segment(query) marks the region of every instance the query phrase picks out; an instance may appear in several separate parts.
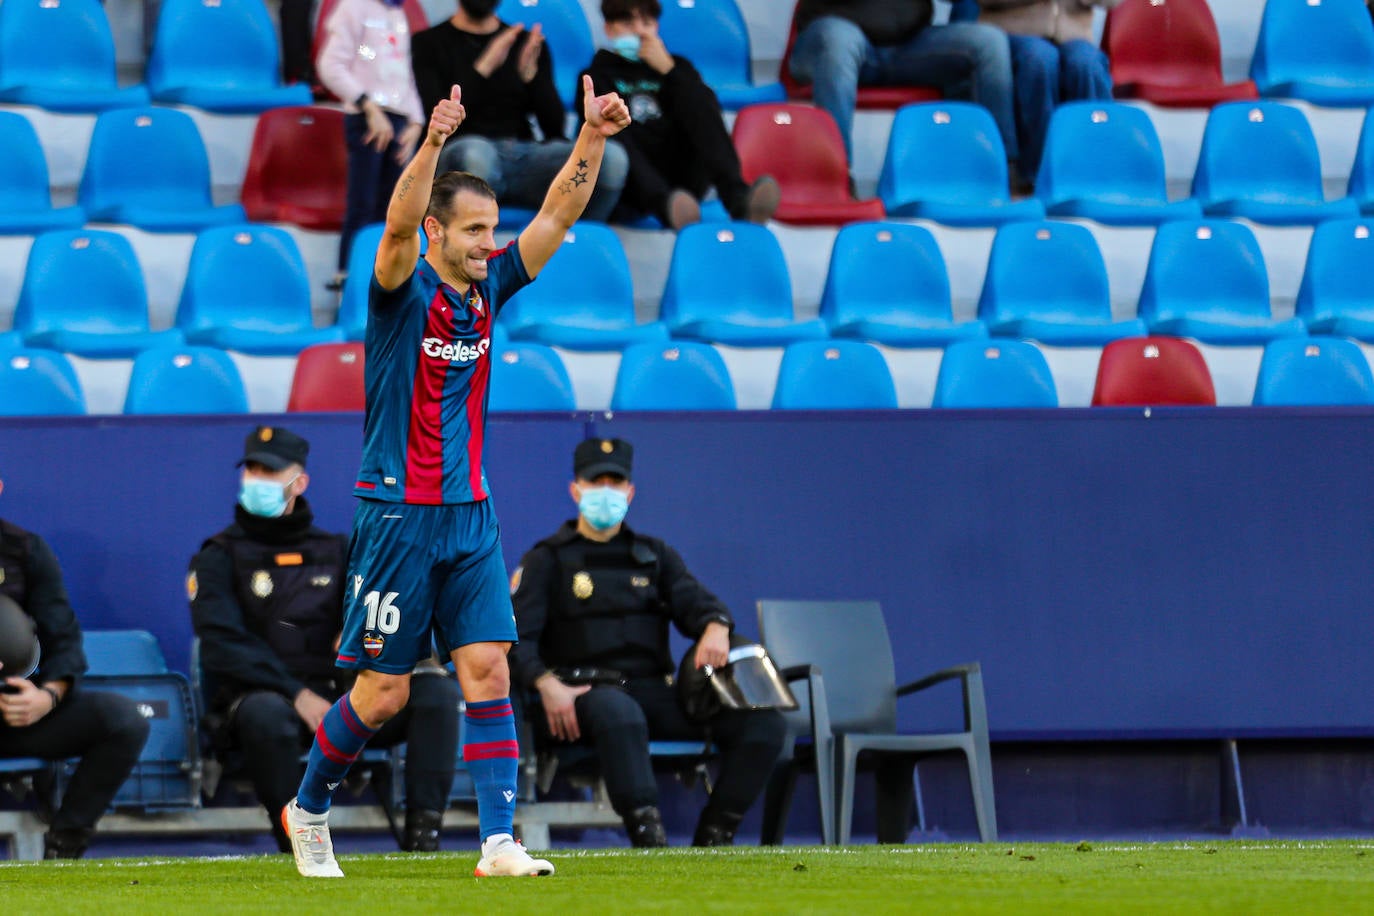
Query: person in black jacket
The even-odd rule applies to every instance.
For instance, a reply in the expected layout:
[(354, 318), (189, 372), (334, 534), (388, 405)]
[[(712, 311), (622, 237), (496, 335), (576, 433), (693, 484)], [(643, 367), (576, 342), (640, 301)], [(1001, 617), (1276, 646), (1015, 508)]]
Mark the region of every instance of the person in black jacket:
[(43, 538), (0, 518), (0, 593), (14, 600), (34, 621), (40, 649), (39, 665), (34, 672), (0, 671), (0, 758), (31, 757), (57, 761), (79, 756), (80, 762), (44, 837), (44, 858), (79, 858), (85, 851), (97, 823), (136, 764), (149, 734), (149, 726), (134, 702), (117, 694), (82, 690), (79, 677), (87, 670), (80, 627), (70, 604), (56, 556)]
[(633, 447), (621, 439), (588, 439), (575, 448), (572, 494), (580, 513), (526, 553), (512, 578), (513, 602), (520, 640), (511, 653), (512, 681), (538, 694), (543, 713), (541, 725), (553, 741), (593, 743), (614, 811), (622, 817), (633, 846), (667, 845), (648, 748), (649, 740), (705, 740), (706, 734), (721, 749), (721, 774), (695, 828), (694, 846), (731, 845), (738, 824), (762, 790), (782, 749), (786, 727), (778, 710), (719, 710), (704, 727), (687, 720), (670, 676), (677, 668), (670, 654), (669, 624), (696, 641), (694, 665), (726, 665), (733, 620), (728, 609), (690, 573), (679, 554), (663, 541), (631, 530), (623, 521), (635, 491), (630, 481)]
[[(283, 852), (291, 849), (277, 815), (296, 793), (302, 770), (301, 758), (324, 715), (350, 684), (334, 663), (342, 618), (347, 539), (314, 526), (312, 510), (303, 495), (310, 481), (304, 469), (310, 444), (285, 428), (260, 426), (247, 436), (235, 522), (206, 541), (190, 565), (187, 587), (194, 630), (200, 641), (200, 661), (211, 736), (222, 749), (239, 748), (256, 794), (268, 812), (274, 838)], [(436, 665), (413, 678), (411, 700), (404, 712), (387, 724), (370, 745), (384, 748), (406, 740), (406, 818), (402, 849), (420, 851), (438, 850), (442, 813), (447, 806), (457, 754), (459, 690), (455, 681)]]

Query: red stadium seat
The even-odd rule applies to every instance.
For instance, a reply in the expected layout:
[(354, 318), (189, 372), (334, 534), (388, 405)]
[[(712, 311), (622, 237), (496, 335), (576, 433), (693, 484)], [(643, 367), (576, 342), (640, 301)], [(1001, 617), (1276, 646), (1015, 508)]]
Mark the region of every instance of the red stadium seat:
[(1191, 342), (1175, 337), (1152, 336), (1120, 339), (1108, 343), (1101, 354), (1092, 401), (1092, 406), (1119, 406), (1216, 405), (1216, 396), (1210, 372), (1199, 350)]
[[(311, 49), (311, 61), (317, 60), (325, 41), (328, 18), (337, 5), (338, 0), (320, 0)], [(431, 26), (427, 15), (419, 0), (403, 0), (402, 7), (406, 15), (412, 37), (419, 32), (427, 29)], [(317, 99), (322, 98), (328, 100), (337, 99), (334, 95), (321, 85), (317, 85), (314, 89)]]
[[(938, 100), (944, 97), (940, 88), (924, 86), (860, 86), (857, 91), (856, 109), (871, 109), (894, 110), (909, 103)], [(789, 66), (790, 55), (797, 36), (795, 9), (780, 70), (779, 78), (785, 89), (789, 98), (799, 100), (808, 100), (812, 98), (812, 87), (808, 84), (801, 84), (792, 77)]]
[(749, 105), (739, 111), (731, 135), (740, 158), (744, 180), (751, 182), (765, 173), (772, 175), (781, 187), (781, 202), (773, 218), (781, 222), (835, 225), (860, 220), (882, 220), (885, 215), (883, 204), (876, 198), (862, 201), (853, 199), (849, 189), (849, 165), (839, 130), (829, 114), (811, 106), (792, 103)]
[(360, 411), (364, 410), (364, 350), (363, 343), (322, 343), (308, 347), (300, 352), (297, 360), (287, 406), (287, 412)]
[(1115, 95), (1120, 98), (1138, 98), (1165, 107), (1208, 107), (1226, 101), (1254, 99), (1259, 96), (1254, 81), (1226, 84), (1222, 77), (1220, 43), (1216, 24), (1206, 0), (1127, 0), (1107, 14), (1101, 45), (1109, 56)]
[(347, 165), (342, 110), (317, 106), (275, 108), (261, 114), (254, 132), (241, 194), (242, 203), (250, 221), (288, 223), (312, 230), (337, 231), (341, 228), (345, 209)]

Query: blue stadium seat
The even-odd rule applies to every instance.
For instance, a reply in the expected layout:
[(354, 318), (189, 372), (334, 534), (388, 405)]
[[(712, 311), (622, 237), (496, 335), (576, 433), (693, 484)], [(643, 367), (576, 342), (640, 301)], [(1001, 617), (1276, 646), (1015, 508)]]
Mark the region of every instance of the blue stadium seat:
[(1374, 269), (1374, 220), (1367, 219), (1329, 221), (1316, 227), (1309, 245), (1305, 267), (1296, 303), (1296, 315), (1307, 323), (1310, 333), (1353, 338), (1374, 343)]
[(40, 140), (27, 118), (16, 112), (0, 110), (0, 161), (6, 165), (0, 172), (0, 234), (35, 234), (53, 229), (74, 228), (84, 224), (86, 217), (83, 209), (75, 206), (56, 208), (52, 206), (48, 167)]
[(1011, 200), (1009, 193), (1007, 156), (1000, 134), (987, 108), (969, 102), (940, 101), (907, 105), (898, 110), (892, 122), (877, 190), (889, 216), (919, 217), (954, 226), (992, 226), (1015, 220), (1044, 219), (1044, 207), (1037, 199)]
[(0, 352), (18, 348), (24, 345), (22, 335), (17, 332), (10, 331), (0, 332)]
[(1266, 406), (1374, 405), (1374, 376), (1363, 352), (1355, 342), (1340, 338), (1290, 338), (1273, 341), (1266, 346), (1258, 373), (1253, 404)]
[(689, 59), (713, 91), (724, 109), (735, 110), (750, 104), (785, 101), (786, 94), (781, 82), (754, 84), (752, 77), (752, 56), (747, 26), (735, 0), (663, 0), (660, 33), (670, 51)]
[(677, 341), (666, 344), (645, 343), (629, 346), (623, 353), (617, 373), (610, 406), (612, 410), (732, 410), (736, 408), (734, 386), (726, 365), (718, 352), (708, 344), (686, 341)]
[(636, 325), (631, 272), (618, 235), (603, 224), (581, 222), (567, 232), (559, 249), (543, 268), (536, 281), (518, 292), (505, 306), (500, 317), (515, 341), (526, 340), (573, 350), (617, 350), (634, 343), (668, 340), (667, 327), (659, 321)]
[(1270, 0), (1265, 5), (1260, 22), (1259, 33), (1249, 71), (1262, 96), (1301, 99), (1318, 105), (1363, 107), (1374, 104), (1374, 26), (1364, 0)]
[(74, 369), (65, 356), (59, 352), (23, 347), (12, 347), (0, 354), (0, 416), (84, 415), (86, 411), (85, 398)]
[(130, 224), (149, 231), (193, 232), (210, 225), (242, 221), (245, 213), (239, 204), (213, 206), (208, 155), (194, 120), (187, 113), (167, 107), (115, 108), (97, 116), (77, 197), (91, 221)]
[(572, 383), (567, 371), (557, 353), (550, 347), (538, 343), (514, 342), (506, 345), (498, 352), (493, 351), (491, 362), (491, 377), (488, 409), (492, 411), (573, 411), (576, 407)]
[(1108, 225), (1155, 225), (1169, 219), (1200, 219), (1202, 210), (1195, 200), (1168, 201), (1165, 166), (1160, 140), (1148, 113), (1137, 107), (1112, 102), (1082, 101), (1065, 103), (1056, 108), (1051, 119), (1035, 191), (1050, 215), (1087, 218)]
[(249, 412), (249, 404), (243, 380), (233, 360), (222, 350), (199, 346), (179, 346), (150, 349), (139, 354), (134, 360), (123, 409), (124, 414), (232, 414)]
[(83, 647), (91, 673), (103, 676), (121, 676), (168, 673), (168, 668), (157, 638), (150, 631), (135, 629), (121, 630), (90, 630), (83, 633)]
[(1037, 347), (1026, 341), (1006, 339), (983, 341), (961, 341), (952, 344), (945, 350), (937, 377), (932, 404), (935, 408), (991, 408), (1058, 407), (1057, 389), (1046, 359)]
[(1305, 224), (1357, 215), (1358, 207), (1352, 199), (1325, 200), (1318, 148), (1310, 125), (1302, 111), (1292, 106), (1270, 101), (1224, 103), (1213, 108), (1208, 116), (1192, 186), (1192, 195), (1210, 216), (1241, 217), (1261, 223), (1280, 225)]
[(162, 0), (151, 54), (147, 63), (146, 79), (153, 101), (186, 105), (220, 113), (255, 113), (276, 107), (312, 104), (311, 90), (304, 84), (281, 85), (278, 34), (262, 0)]
[[(350, 341), (363, 341), (367, 318), (368, 287), (374, 272), (375, 255), (384, 227), (384, 223), (374, 223), (360, 229), (354, 234), (350, 248), (347, 275), (341, 294), (336, 324)], [(420, 232), (421, 256), (428, 248), (426, 236)], [(495, 328), (505, 334), (505, 329), (498, 323)]]
[(51, 111), (85, 113), (116, 107), (146, 105), (150, 100), (145, 86), (117, 86), (115, 44), (109, 20), (100, 0), (8, 0), (0, 6), (0, 102), (37, 106)]
[(1252, 231), (1243, 223), (1220, 220), (1168, 222), (1157, 229), (1139, 301), (1138, 314), (1155, 334), (1196, 339), (1206, 343), (1224, 345), (1260, 344), (1279, 337), (1306, 336), (1306, 327), (1300, 318), (1276, 320), (1271, 311), (1269, 283), (1263, 256)]
[[(1355, 200), (1365, 215), (1374, 214), (1374, 116), (1367, 112), (1363, 123), (1349, 180), (1347, 193), (1350, 198)], [(1369, 111), (1374, 112), (1374, 107)]]
[(893, 379), (881, 353), (870, 344), (851, 340), (803, 341), (789, 345), (784, 352), (779, 369), (772, 406), (776, 409), (895, 409), (898, 405)]
[(782, 346), (798, 340), (825, 338), (829, 332), (821, 319), (795, 320), (790, 275), (780, 244), (767, 227), (745, 222), (722, 224), (698, 224), (685, 227), (676, 238), (659, 314), (674, 337), (739, 346)]
[(1137, 319), (1113, 321), (1106, 267), (1092, 232), (1082, 225), (1054, 222), (1026, 222), (1003, 225), (994, 238), (977, 311), (994, 335), (1035, 340), (1055, 346), (1100, 346), (1111, 340), (1146, 334), (1145, 324)]
[(128, 358), (149, 347), (184, 343), (183, 334), (175, 329), (153, 332), (149, 326), (148, 297), (143, 272), (129, 239), (114, 232), (90, 229), (52, 231), (37, 237), (31, 247), (14, 317), (14, 329), (22, 333), (28, 346), (50, 349), (90, 358)]
[(943, 257), (930, 231), (913, 223), (863, 222), (842, 227), (833, 244), (819, 313), (834, 337), (855, 338), (901, 347), (940, 347), (959, 339), (987, 338), (987, 326), (980, 320), (953, 322), (949, 281)]
[[(575, 0), (502, 0), (495, 13), (503, 22), (523, 24), (527, 30), (540, 23), (553, 65), (555, 85), (566, 108), (570, 109), (581, 93), (579, 74), (590, 62), (596, 50), (589, 25), (580, 3)], [(605, 94), (611, 88), (596, 86), (596, 92)]]
[(314, 328), (308, 277), (303, 260), (292, 236), (281, 228), (249, 224), (214, 227), (199, 234), (192, 250), (176, 316), (176, 326), (184, 331), (188, 342), (259, 355), (294, 355), (309, 345), (344, 340), (344, 331), (338, 326)]

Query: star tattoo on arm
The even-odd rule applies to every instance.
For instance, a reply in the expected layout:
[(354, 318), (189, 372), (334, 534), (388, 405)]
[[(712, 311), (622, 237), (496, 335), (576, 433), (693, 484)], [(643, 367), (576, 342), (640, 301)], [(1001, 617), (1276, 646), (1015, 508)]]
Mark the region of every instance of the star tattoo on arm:
[(560, 183), (558, 187), (560, 191), (565, 194), (571, 193), (578, 187), (588, 182), (589, 162), (585, 159), (578, 159), (575, 173), (571, 178)]

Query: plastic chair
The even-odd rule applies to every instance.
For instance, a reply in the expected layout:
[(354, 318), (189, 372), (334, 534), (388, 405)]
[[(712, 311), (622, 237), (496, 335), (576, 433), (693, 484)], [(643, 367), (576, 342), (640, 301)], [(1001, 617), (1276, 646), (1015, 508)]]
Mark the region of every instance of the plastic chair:
[[(910, 103), (937, 100), (944, 96), (938, 87), (918, 86), (858, 86), (856, 96), (856, 109), (864, 109), (893, 110)], [(787, 41), (782, 59), (779, 76), (788, 98), (796, 100), (808, 100), (812, 98), (813, 90), (811, 85), (798, 83), (791, 75), (789, 63), (798, 32), (794, 8)]]
[(303, 349), (297, 357), (286, 410), (290, 412), (338, 412), (361, 411), (365, 408), (365, 390), (364, 379), (365, 357), (364, 348), (359, 342), (317, 344)]
[(36, 234), (55, 229), (75, 228), (84, 224), (86, 217), (83, 209), (75, 206), (56, 208), (52, 207), (48, 166), (40, 140), (27, 118), (16, 112), (0, 110), (0, 160), (6, 164), (0, 171), (0, 234)]
[(1353, 338), (1374, 343), (1374, 273), (1368, 268), (1374, 261), (1374, 219), (1328, 221), (1316, 227), (1310, 241), (1305, 268), (1296, 302), (1296, 316), (1305, 321), (1310, 333)]
[[(818, 318), (799, 322), (794, 316), (790, 275), (779, 242), (766, 227), (744, 222), (720, 225), (694, 224), (683, 229), (676, 238), (660, 308), (660, 319), (668, 325), (674, 337), (741, 346), (783, 346), (794, 341), (827, 337), (826, 325)], [(710, 277), (730, 278), (728, 283), (703, 282)]]
[(860, 341), (834, 340), (830, 341), (804, 341), (788, 345), (780, 364), (772, 405), (773, 409), (895, 409), (898, 405), (895, 387), (888, 367), (881, 353), (871, 345)]
[(278, 36), (263, 0), (162, 0), (150, 57), (147, 64), (146, 80), (153, 99), (160, 103), (182, 104), (220, 113), (254, 113), (281, 106), (312, 104), (311, 89), (303, 84), (282, 85)]
[(945, 349), (937, 377), (932, 403), (936, 408), (1029, 408), (1058, 406), (1057, 388), (1045, 357), (1037, 347), (1025, 341), (1007, 339), (986, 341), (962, 341), (951, 344)]
[(309, 283), (303, 260), (293, 238), (283, 229), (257, 225), (245, 224), (209, 229), (199, 235), (192, 250), (176, 316), (176, 326), (184, 331), (188, 342), (259, 355), (295, 355), (310, 345), (343, 341), (344, 333), (338, 326), (316, 328), (313, 324)]
[(715, 93), (723, 109), (732, 110), (751, 104), (784, 101), (786, 93), (781, 82), (754, 84), (752, 77), (752, 54), (746, 23), (735, 0), (667, 0), (663, 3), (659, 27), (669, 48), (690, 60), (705, 82)]
[(984, 107), (970, 103), (945, 101), (909, 105), (898, 110), (891, 126), (877, 191), (889, 216), (924, 218), (954, 226), (993, 226), (1017, 219), (1044, 219), (1044, 205), (1036, 199), (1011, 200), (1009, 193), (1007, 158), (1003, 142), (990, 113)]
[(617, 372), (610, 405), (612, 410), (735, 410), (736, 400), (732, 379), (720, 354), (708, 344), (680, 340), (667, 345), (649, 343), (632, 345), (623, 352)]
[(634, 343), (668, 340), (668, 330), (662, 322), (636, 323), (630, 268), (618, 235), (608, 227), (595, 223), (579, 223), (566, 233), (561, 245), (534, 282), (517, 293), (506, 305), (501, 316), (516, 341), (526, 340), (573, 350), (600, 350), (621, 349)]
[(16, 349), (23, 346), (23, 338), (18, 332), (10, 331), (0, 332), (0, 352)]
[(1356, 343), (1341, 338), (1301, 339), (1274, 340), (1266, 346), (1260, 365), (1253, 402), (1257, 406), (1291, 406), (1374, 405), (1374, 377), (1364, 353)]
[(781, 199), (773, 218), (781, 222), (830, 225), (884, 218), (882, 202), (877, 199), (855, 200), (849, 191), (849, 162), (840, 133), (831, 116), (818, 108), (792, 103), (749, 105), (739, 111), (732, 129), (732, 140), (739, 155), (744, 181), (751, 182), (764, 175), (771, 175), (780, 183)]
[(249, 412), (249, 404), (243, 380), (233, 360), (222, 350), (197, 346), (151, 348), (139, 354), (134, 360), (123, 409), (124, 414), (236, 414)]
[(1168, 201), (1165, 166), (1161, 143), (1149, 115), (1142, 109), (1123, 104), (1091, 101), (1061, 103), (1052, 115), (1034, 192), (1051, 216), (1087, 218), (1108, 225), (1155, 225), (1170, 219), (1200, 219), (1201, 207), (1195, 200)]
[[(786, 713), (792, 733), (810, 734), (814, 746), (824, 843), (850, 843), (858, 757), (861, 753), (921, 755), (956, 750), (965, 755), (980, 838), (985, 842), (997, 841), (996, 812), (986, 706), (979, 662), (952, 666), (898, 686), (891, 644), (880, 604), (869, 601), (800, 601), (760, 600), (758, 606), (760, 636), (772, 659), (790, 683), (805, 686), (798, 711)], [(959, 681), (963, 708), (963, 730), (945, 733), (904, 734), (897, 731), (897, 700), (941, 683)], [(764, 816), (765, 842), (781, 841), (797, 762), (785, 756), (766, 794)], [(831, 799), (835, 805), (833, 833), (825, 835)]]
[(116, 107), (147, 105), (151, 99), (145, 86), (117, 86), (115, 44), (109, 21), (100, 0), (8, 0), (0, 6), (0, 102), (35, 106), (58, 112), (89, 113)]
[(1136, 319), (1113, 321), (1106, 267), (1092, 233), (1082, 225), (1053, 222), (1023, 222), (1004, 225), (998, 231), (991, 248), (987, 270), (977, 310), (994, 335), (1037, 340), (1050, 345), (1069, 346), (1100, 345), (1120, 337), (1145, 336), (1145, 324)]
[[(589, 64), (596, 50), (589, 25), (580, 3), (575, 0), (502, 0), (495, 14), (506, 23), (521, 23), (528, 30), (537, 23), (541, 25), (543, 34), (552, 59), (555, 84), (566, 108), (571, 109), (581, 93), (580, 72)], [(609, 88), (597, 86), (596, 91), (603, 94)]]
[(252, 138), (241, 194), (242, 204), (248, 219), (255, 222), (288, 223), (312, 230), (337, 232), (341, 229), (346, 207), (347, 155), (344, 139), (344, 116), (342, 110), (317, 106), (276, 108), (259, 116)]
[(1263, 96), (1306, 100), (1316, 105), (1365, 107), (1374, 104), (1374, 26), (1364, 0), (1268, 0), (1261, 15), (1259, 32), (1249, 72)]
[(503, 347), (499, 353), (494, 353), (491, 363), (491, 383), (488, 410), (495, 411), (574, 411), (576, 406), (572, 383), (563, 362), (552, 348), (542, 344), (513, 342)]
[(1310, 224), (1327, 219), (1358, 216), (1358, 205), (1349, 198), (1327, 201), (1324, 196), (1321, 167), (1315, 138), (1305, 115), (1295, 107), (1272, 101), (1223, 103), (1209, 112), (1192, 186), (1192, 196), (1200, 202), (1206, 215), (1247, 218), (1256, 222), (1279, 225)]
[(1109, 57), (1114, 93), (1118, 98), (1137, 98), (1167, 107), (1208, 107), (1223, 102), (1257, 98), (1258, 92), (1253, 80), (1227, 84), (1222, 77), (1220, 38), (1207, 0), (1126, 0), (1107, 14), (1101, 44)]
[(57, 352), (26, 347), (11, 347), (0, 354), (0, 416), (84, 415), (86, 411), (85, 398), (75, 370), (64, 355)]
[(187, 113), (166, 107), (118, 108), (97, 115), (77, 198), (91, 221), (130, 224), (149, 231), (193, 232), (208, 226), (244, 220), (244, 209), (236, 204), (213, 206), (208, 155), (194, 120)]
[[(322, 49), (327, 35), (328, 20), (339, 0), (321, 0), (316, 11), (315, 28), (312, 38), (311, 61), (317, 60)], [(403, 0), (401, 6), (406, 15), (412, 38), (416, 34), (429, 28), (430, 24), (427, 13), (418, 0)], [(321, 93), (329, 99), (336, 99), (324, 86), (318, 86), (314, 88), (317, 95)]]
[(1211, 374), (1200, 352), (1193, 344), (1177, 338), (1157, 336), (1118, 340), (1107, 344), (1101, 355), (1091, 402), (1093, 406), (1158, 406), (1195, 405), (1216, 406), (1216, 396)]
[(1374, 117), (1367, 112), (1363, 123), (1349, 180), (1347, 192), (1348, 197), (1356, 201), (1365, 215), (1374, 215)]
[(1153, 333), (1195, 339), (1212, 344), (1255, 345), (1280, 337), (1306, 335), (1306, 327), (1300, 319), (1275, 320), (1271, 308), (1268, 276), (1261, 251), (1251, 230), (1242, 223), (1220, 220), (1170, 222), (1161, 226), (1155, 234), (1137, 311)]

